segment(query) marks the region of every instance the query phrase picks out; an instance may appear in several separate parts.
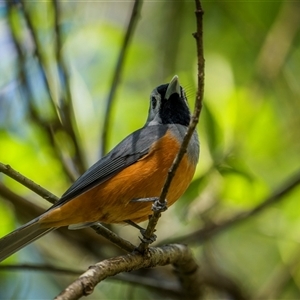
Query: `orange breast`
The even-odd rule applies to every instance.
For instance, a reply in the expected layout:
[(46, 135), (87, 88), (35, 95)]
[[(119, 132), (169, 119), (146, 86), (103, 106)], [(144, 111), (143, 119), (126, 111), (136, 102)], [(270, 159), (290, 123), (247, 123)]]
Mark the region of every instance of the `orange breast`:
[[(49, 227), (56, 227), (65, 226), (87, 222), (120, 223), (126, 220), (131, 220), (137, 223), (148, 219), (148, 216), (152, 214), (151, 207), (152, 203), (146, 202), (143, 203), (131, 202), (132, 199), (152, 197), (159, 197), (168, 172), (179, 149), (179, 143), (168, 135), (166, 135), (158, 141), (155, 146), (150, 149), (149, 153), (140, 160), (123, 170), (107, 181), (98, 185), (73, 199), (61, 206), (49, 211), (40, 221), (41, 225)], [(185, 155), (178, 168), (172, 182), (167, 196), (168, 206), (172, 205), (184, 192), (187, 188), (194, 174), (195, 168), (189, 161)]]

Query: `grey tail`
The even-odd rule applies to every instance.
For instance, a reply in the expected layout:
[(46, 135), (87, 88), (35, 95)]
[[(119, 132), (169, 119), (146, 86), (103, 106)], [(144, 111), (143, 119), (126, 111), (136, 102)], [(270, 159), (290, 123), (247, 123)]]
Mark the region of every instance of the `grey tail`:
[(40, 218), (36, 218), (7, 235), (0, 239), (0, 262), (2, 261), (22, 248), (56, 228), (41, 228), (38, 222)]

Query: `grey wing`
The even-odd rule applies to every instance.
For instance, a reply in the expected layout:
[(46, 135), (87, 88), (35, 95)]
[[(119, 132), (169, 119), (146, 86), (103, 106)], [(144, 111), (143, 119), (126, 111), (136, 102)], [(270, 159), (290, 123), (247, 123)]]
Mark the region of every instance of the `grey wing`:
[(118, 144), (114, 149), (92, 166), (74, 182), (72, 186), (62, 195), (61, 199), (50, 208), (57, 207), (99, 184), (104, 182), (125, 168), (133, 164), (147, 154), (153, 143), (164, 136), (168, 128), (168, 125), (155, 125), (153, 126), (146, 126), (134, 132)]

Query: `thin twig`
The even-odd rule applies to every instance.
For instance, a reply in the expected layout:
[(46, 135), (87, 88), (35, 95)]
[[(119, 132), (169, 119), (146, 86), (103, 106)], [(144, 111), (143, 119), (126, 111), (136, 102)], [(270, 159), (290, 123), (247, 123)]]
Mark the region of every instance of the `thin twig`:
[(131, 15), (123, 41), (117, 61), (112, 80), (111, 87), (106, 103), (104, 118), (103, 127), (101, 138), (100, 149), (100, 158), (107, 152), (107, 141), (108, 133), (110, 126), (111, 118), (112, 120), (111, 114), (111, 110), (116, 92), (118, 85), (120, 81), (126, 55), (128, 51), (130, 41), (134, 33), (139, 15), (142, 5), (143, 0), (135, 0), (132, 10)]
[[(26, 8), (25, 1), (21, 0), (23, 14), (34, 44), (35, 48), (35, 52), (40, 69), (42, 73), (47, 93), (49, 97), (52, 108), (55, 113), (55, 120), (54, 124), (48, 124), (42, 121), (40, 117), (36, 114), (32, 114), (34, 120), (37, 121), (38, 125), (44, 125), (43, 128), (48, 130), (45, 131), (50, 138), (54, 149), (58, 155), (62, 162), (65, 172), (68, 176), (71, 181), (74, 181), (79, 174), (83, 173), (86, 169), (84, 163), (83, 155), (76, 136), (72, 123), (72, 109), (68, 109), (68, 113), (64, 114), (61, 114), (62, 110), (58, 106), (58, 102), (55, 98), (55, 93), (49, 79), (51, 74), (47, 60), (42, 50), (42, 46), (39, 38), (33, 23), (32, 17)], [(70, 168), (70, 167), (63, 157), (62, 153), (55, 145), (55, 134), (58, 129), (62, 129), (60, 130), (65, 131), (72, 141), (74, 145), (75, 153), (72, 163), (77, 168)], [(77, 173), (78, 174), (74, 174), (74, 169), (76, 169)], [(30, 106), (32, 108), (32, 104), (30, 101)], [(35, 110), (31, 109), (31, 112)]]
[(183, 245), (169, 245), (159, 248), (150, 248), (146, 256), (137, 252), (108, 259), (98, 263), (91, 267), (76, 280), (72, 283), (59, 295), (55, 298), (56, 300), (79, 299), (80, 297), (90, 295), (93, 291), (97, 284), (108, 277), (115, 275), (122, 272), (127, 272), (143, 268), (147, 268), (157, 266), (162, 266), (170, 264), (175, 264), (177, 273), (179, 275), (186, 297), (192, 299), (197, 299), (200, 294), (200, 283), (199, 268), (196, 263), (189, 248)]
[[(7, 3), (9, 27), (11, 32), (12, 40), (18, 55), (17, 56), (17, 65), (19, 68), (19, 78), (22, 89), (22, 95), (25, 99), (28, 104), (29, 111), (31, 119), (41, 128), (43, 129), (51, 144), (55, 154), (59, 160), (64, 162), (61, 151), (55, 146), (55, 139), (54, 134), (57, 129), (61, 128), (61, 125), (58, 119), (49, 121), (44, 119), (42, 115), (39, 114), (35, 106), (33, 86), (30, 84), (26, 70), (26, 58), (24, 54), (24, 50), (19, 37), (20, 32), (22, 32), (21, 24), (17, 24), (13, 19), (13, 9), (17, 11), (20, 6), (15, 5), (11, 0), (6, 0)], [(64, 171), (72, 182), (74, 179), (72, 172), (66, 163), (63, 163)], [(37, 50), (38, 57), (38, 61), (42, 72), (44, 72), (40, 58), (41, 53)], [(35, 41), (36, 35), (32, 31), (33, 41)], [(54, 112), (56, 112), (55, 107), (51, 101)], [(31, 30), (34, 29), (28, 25)], [(49, 92), (49, 88), (47, 91)]]
[(46, 133), (49, 137), (51, 142), (53, 143), (52, 129), (57, 127), (57, 124), (50, 124), (49, 121), (47, 122), (40, 117), (34, 105), (33, 106), (34, 98), (34, 94), (32, 86), (29, 81), (27, 74), (25, 64), (26, 66), (26, 58), (24, 54), (24, 51), (21, 44), (19, 35), (21, 30), (20, 24), (17, 25), (13, 19), (14, 15), (13, 13), (13, 9), (17, 10), (18, 9), (10, 0), (6, 0), (7, 4), (8, 12), (8, 16), (9, 26), (11, 33), (12, 40), (18, 55), (17, 56), (17, 65), (19, 69), (19, 79), (22, 86), (22, 94), (26, 100), (28, 104), (30, 115), (33, 121), (37, 123), (39, 127), (43, 128)]
[(59, 200), (59, 198), (50, 192), (34, 182), (16, 171), (8, 165), (2, 164), (0, 161), (0, 171), (28, 188), (46, 200), (52, 203), (54, 203)]
[(59, 108), (58, 108), (62, 118), (62, 122), (65, 130), (71, 138), (73, 142), (75, 150), (75, 154), (73, 158), (73, 162), (77, 169), (80, 175), (86, 171), (84, 155), (75, 132), (74, 127), (76, 127), (75, 123), (75, 118), (74, 114), (72, 97), (70, 85), (70, 77), (68, 73), (68, 69), (62, 54), (62, 35), (60, 27), (60, 20), (61, 10), (59, 4), (57, 0), (52, 0), (53, 7), (54, 13), (54, 18), (56, 38), (55, 53), (58, 66), (59, 77), (61, 84), (61, 93), (64, 89), (66, 93), (59, 103)]
[[(203, 11), (201, 6), (200, 1), (196, 0), (196, 14), (197, 32), (193, 36), (195, 37), (197, 45), (198, 73), (198, 86), (194, 110), (189, 126), (183, 140), (182, 144), (176, 157), (169, 171), (159, 199), (160, 204), (164, 205), (167, 194), (176, 171), (186, 151), (189, 142), (196, 127), (198, 123), (202, 107), (204, 88), (204, 68), (203, 45), (203, 32), (202, 23)], [(157, 210), (158, 211), (154, 210), (152, 216), (150, 217), (148, 225), (143, 235), (149, 240), (149, 241), (143, 240), (139, 246), (139, 251), (144, 252), (150, 244), (150, 238), (154, 235), (156, 225), (161, 215), (161, 211)]]
[(14, 15), (13, 10), (17, 10), (17, 9), (10, 0), (6, 0), (7, 7), (8, 13), (8, 22), (11, 35), (14, 46), (17, 52), (17, 64), (19, 73), (18, 75), (20, 83), (23, 85), (22, 93), (25, 98), (29, 103), (29, 99), (33, 99), (33, 93), (27, 77), (26, 75), (25, 64), (25, 57), (19, 39), (18, 32), (20, 32), (19, 28), (15, 28), (17, 27), (17, 22), (13, 19), (15, 14)]
[(22, 6), (21, 6), (23, 11), (24, 17), (25, 20), (31, 35), (35, 47), (35, 51), (39, 64), (41, 71), (43, 74), (44, 81), (46, 88), (47, 93), (50, 99), (51, 99), (50, 103), (52, 106), (54, 112), (57, 112), (56, 105), (53, 96), (54, 93), (52, 92), (49, 81), (47, 79), (48, 71), (47, 67), (47, 63), (45, 61), (42, 51), (41, 52), (42, 47), (35, 29), (34, 28), (33, 22), (31, 17), (26, 8), (25, 1), (21, 0)]

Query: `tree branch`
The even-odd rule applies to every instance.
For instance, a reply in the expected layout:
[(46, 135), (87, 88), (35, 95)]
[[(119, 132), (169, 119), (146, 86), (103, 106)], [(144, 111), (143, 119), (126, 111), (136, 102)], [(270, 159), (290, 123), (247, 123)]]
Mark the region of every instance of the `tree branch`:
[[(22, 89), (22, 94), (26, 101), (29, 109), (30, 118), (41, 128), (43, 129), (51, 144), (54, 152), (58, 159), (64, 162), (61, 151), (55, 146), (55, 141), (54, 132), (59, 128), (61, 128), (61, 125), (58, 119), (49, 121), (50, 120), (44, 120), (42, 116), (40, 116), (34, 104), (35, 100), (33, 88), (29, 81), (26, 70), (26, 58), (24, 54), (24, 50), (22, 47), (19, 36), (23, 29), (19, 23), (17, 27), (17, 22), (13, 20), (14, 16), (14, 11), (18, 9), (16, 5), (10, 0), (6, 0), (7, 3), (9, 27), (11, 32), (12, 40), (18, 55), (16, 59), (19, 70), (19, 79)], [(65, 172), (71, 181), (73, 181), (74, 177), (68, 166), (62, 162)], [(55, 107), (51, 101), (52, 107), (54, 112), (56, 111)], [(40, 68), (42, 68), (41, 63), (40, 64)]]
[(56, 108), (56, 104), (53, 97), (54, 94), (51, 88), (51, 86), (48, 79), (48, 67), (42, 52), (42, 47), (37, 34), (34, 28), (34, 25), (31, 17), (26, 8), (25, 1), (21, 0), (22, 8), (25, 21), (31, 35), (35, 48), (35, 53), (39, 63), (40, 68), (44, 76), (43, 76), (46, 89), (48, 95), (51, 100), (50, 103), (51, 104), (54, 111), (55, 112), (57, 112)]
[(112, 258), (100, 262), (92, 266), (60, 294), (54, 299), (59, 300), (64, 300), (79, 299), (80, 297), (90, 295), (93, 291), (96, 285), (106, 278), (122, 272), (127, 272), (143, 268), (147, 268), (157, 266), (163, 266), (171, 263), (175, 265), (179, 277), (186, 296), (187, 298), (194, 299), (198, 298), (200, 294), (200, 283), (199, 268), (193, 258), (191, 251), (185, 245), (170, 245), (159, 248), (150, 248), (146, 256), (139, 253), (138, 252)]
[[(176, 171), (183, 157), (186, 152), (189, 142), (196, 127), (198, 123), (202, 107), (203, 98), (204, 90), (204, 63), (205, 63), (203, 55), (203, 11), (199, 0), (196, 0), (196, 16), (197, 32), (193, 36), (195, 37), (197, 46), (198, 75), (198, 86), (194, 110), (191, 120), (181, 146), (177, 155), (169, 171), (159, 199), (160, 206), (165, 206), (165, 200), (173, 178), (174, 178)], [(161, 215), (161, 210), (154, 210), (152, 216), (150, 217), (148, 225), (143, 235), (149, 241), (143, 240), (142, 241), (137, 249), (142, 252), (146, 250), (150, 243), (151, 238), (154, 234), (156, 225)]]
[(16, 171), (8, 165), (2, 164), (0, 161), (0, 171), (18, 182), (24, 186), (28, 188), (49, 202), (54, 203), (59, 200), (59, 198), (31, 180)]
[[(42, 119), (38, 114), (34, 106), (32, 97), (27, 97), (31, 116), (36, 123), (43, 128), (46, 134), (49, 138), (56, 154), (62, 160), (62, 164), (65, 172), (71, 181), (74, 181), (78, 175), (82, 173), (86, 170), (84, 162), (84, 156), (81, 149), (75, 132), (72, 124), (73, 112), (71, 108), (71, 104), (69, 104), (68, 109), (61, 109), (58, 105), (58, 101), (56, 98), (50, 78), (51, 74), (47, 60), (42, 50), (42, 46), (37, 33), (31, 16), (26, 7), (26, 1), (21, 0), (21, 6), (25, 21), (31, 35), (33, 42), (35, 54), (37, 58), (38, 65), (43, 75), (43, 79), (45, 84), (47, 94), (50, 100), (49, 102), (55, 114), (55, 120), (50, 122)], [(71, 168), (65, 160), (61, 151), (55, 145), (55, 134), (59, 128), (68, 135), (74, 144), (75, 154), (72, 158), (72, 163), (76, 168)], [(21, 75), (24, 75), (27, 90), (25, 93), (31, 96), (33, 95), (25, 73), (22, 68), (25, 70), (25, 58), (21, 50), (21, 47), (12, 29), (13, 40), (19, 55), (19, 60), (24, 64), (21, 64)], [(7, 0), (9, 9), (11, 10), (12, 2)], [(56, 15), (54, 10), (55, 20), (56, 25), (58, 21)], [(70, 95), (69, 87), (67, 84), (67, 94)], [(77, 174), (74, 174), (74, 169), (78, 170)], [(67, 81), (67, 75), (63, 78)], [(65, 67), (63, 71), (67, 71)]]
[(47, 68), (45, 60), (42, 54), (41, 47), (30, 17), (24, 6), (24, 0), (21, 1), (22, 5), (20, 5), (23, 9), (22, 11), (25, 19), (35, 47), (35, 51), (37, 58), (38, 65), (43, 75), (43, 79), (45, 83), (47, 93), (50, 99), (50, 104), (52, 109), (55, 114), (55, 120), (50, 120), (43, 119), (43, 116), (39, 115), (38, 111), (35, 106), (34, 95), (34, 91), (32, 86), (29, 81), (26, 70), (26, 58), (24, 54), (24, 50), (20, 39), (20, 32), (22, 33), (24, 29), (21, 24), (13, 20), (14, 16), (13, 12), (19, 10), (19, 6), (9, 0), (6, 0), (8, 11), (8, 19), (13, 43), (18, 54), (17, 57), (17, 62), (19, 69), (19, 79), (22, 86), (22, 94), (26, 100), (28, 106), (31, 119), (41, 128), (43, 129), (51, 144), (55, 154), (62, 163), (65, 173), (72, 182), (76, 177), (64, 158), (60, 150), (55, 145), (55, 134), (59, 128), (60, 129), (64, 130), (60, 122), (60, 120), (56, 106), (47, 77)]
[(68, 134), (71, 138), (73, 142), (75, 150), (75, 154), (73, 158), (73, 162), (76, 167), (79, 174), (85, 173), (86, 168), (83, 150), (81, 148), (75, 131), (76, 127), (76, 122), (74, 114), (72, 97), (70, 85), (70, 80), (67, 67), (64, 59), (62, 53), (62, 35), (59, 22), (60, 22), (60, 18), (61, 12), (59, 5), (58, 0), (52, 0), (54, 15), (55, 32), (56, 36), (55, 52), (57, 63), (59, 77), (61, 85), (61, 95), (64, 89), (65, 91), (64, 96), (59, 102), (59, 110), (62, 117), (62, 121), (64, 125), (64, 129)]

